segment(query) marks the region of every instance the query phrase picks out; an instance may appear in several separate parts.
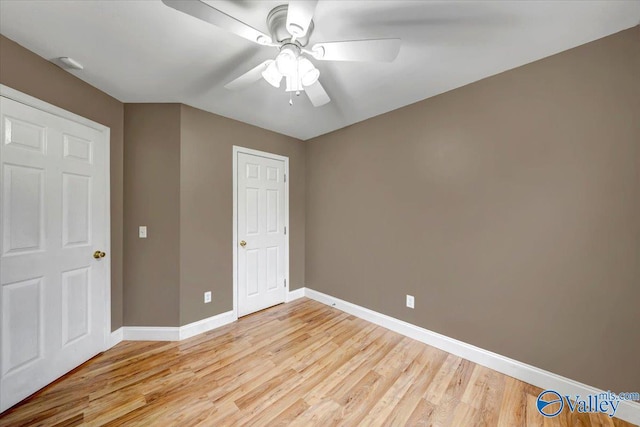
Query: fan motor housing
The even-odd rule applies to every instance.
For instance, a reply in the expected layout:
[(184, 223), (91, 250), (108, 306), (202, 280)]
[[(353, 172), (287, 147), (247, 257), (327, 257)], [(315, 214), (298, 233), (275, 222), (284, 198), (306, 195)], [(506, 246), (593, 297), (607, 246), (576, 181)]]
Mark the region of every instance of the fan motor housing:
[[(284, 4), (276, 7), (270, 11), (266, 20), (269, 31), (273, 41), (281, 43), (291, 39), (292, 35), (287, 31), (286, 26), (288, 7), (288, 5)], [(313, 19), (309, 25), (308, 30), (305, 36), (300, 38), (296, 38), (295, 43), (296, 43), (303, 47), (307, 45), (314, 28)]]

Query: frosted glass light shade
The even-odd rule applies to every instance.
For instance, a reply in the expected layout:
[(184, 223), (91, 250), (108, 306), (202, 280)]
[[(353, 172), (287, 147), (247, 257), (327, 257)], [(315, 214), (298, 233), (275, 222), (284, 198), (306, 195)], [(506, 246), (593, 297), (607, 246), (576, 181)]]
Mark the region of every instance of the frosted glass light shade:
[(270, 84), (275, 87), (279, 89), (283, 75), (279, 72), (277, 67), (275, 61), (271, 61), (264, 71), (262, 73), (263, 78)]
[(310, 60), (304, 57), (300, 57), (298, 60), (298, 72), (301, 82), (304, 87), (309, 86), (313, 84), (318, 80), (320, 73), (318, 69), (312, 64)]
[(296, 72), (297, 66), (297, 53), (291, 48), (285, 45), (277, 56), (275, 62), (279, 72), (283, 75), (287, 76), (291, 76)]

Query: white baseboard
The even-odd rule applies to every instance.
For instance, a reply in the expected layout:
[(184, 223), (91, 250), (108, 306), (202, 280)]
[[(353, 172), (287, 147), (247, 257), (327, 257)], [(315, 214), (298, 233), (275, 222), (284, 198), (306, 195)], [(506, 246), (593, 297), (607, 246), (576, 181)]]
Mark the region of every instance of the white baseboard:
[(297, 299), (301, 298), (305, 296), (305, 287), (297, 289), (288, 292), (286, 296), (286, 302), (290, 302)]
[(116, 345), (122, 341), (123, 341), (123, 328), (121, 327), (116, 330), (111, 332), (110, 336), (107, 339), (107, 349), (108, 349)]
[(131, 341), (178, 341), (192, 337), (196, 335), (225, 325), (237, 320), (233, 311), (229, 311), (208, 318), (185, 325), (181, 327), (135, 327), (127, 326), (123, 327), (123, 339)]
[(127, 326), (123, 327), (124, 331), (123, 338), (126, 341), (179, 341), (180, 336), (179, 327), (137, 327)]
[[(598, 389), (536, 367), (515, 360), (420, 327), (337, 298), (308, 288), (304, 288), (304, 295), (309, 298), (353, 315), (365, 320), (468, 360), (541, 388), (556, 390), (562, 394), (577, 395), (583, 396), (603, 392)], [(640, 424), (640, 403), (629, 401), (624, 401), (619, 404), (615, 417), (636, 424)], [(639, 390), (617, 390), (617, 392), (635, 392)]]
[(235, 316), (233, 311), (229, 311), (205, 319), (188, 324), (179, 328), (179, 340), (186, 339), (207, 331), (212, 330), (233, 322), (237, 320), (237, 317)]

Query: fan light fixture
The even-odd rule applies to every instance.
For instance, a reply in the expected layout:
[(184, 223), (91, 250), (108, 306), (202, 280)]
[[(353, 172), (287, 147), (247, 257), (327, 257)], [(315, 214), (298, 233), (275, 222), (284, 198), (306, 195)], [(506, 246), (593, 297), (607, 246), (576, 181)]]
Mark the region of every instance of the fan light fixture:
[(272, 60), (268, 64), (264, 71), (262, 72), (262, 76), (268, 83), (277, 88), (279, 88), (283, 76), (278, 69), (276, 65), (276, 62)]
[(320, 73), (318, 69), (312, 64), (310, 60), (305, 57), (298, 57), (298, 72), (299, 78), (303, 86), (309, 86), (313, 84), (318, 80)]
[(274, 87), (279, 88), (283, 77), (286, 79), (286, 92), (298, 92), (304, 90), (304, 88), (312, 85), (317, 82), (320, 74), (318, 70), (309, 59), (297, 53), (294, 48), (289, 48), (285, 46), (278, 55), (275, 60), (268, 61), (266, 67), (261, 73), (263, 78)]
[(297, 59), (299, 54), (293, 46), (289, 45), (285, 45), (277, 56), (275, 60), (276, 65), (279, 71), (282, 75), (289, 76), (293, 75), (296, 71), (297, 63)]

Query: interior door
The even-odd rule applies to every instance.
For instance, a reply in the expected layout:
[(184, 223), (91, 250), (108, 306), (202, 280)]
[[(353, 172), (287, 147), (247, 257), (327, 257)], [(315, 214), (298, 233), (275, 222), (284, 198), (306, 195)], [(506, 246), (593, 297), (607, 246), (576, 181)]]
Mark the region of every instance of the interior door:
[(237, 258), (238, 300), (238, 315), (242, 316), (284, 302), (287, 290), (286, 277), (286, 264), (287, 250), (286, 246), (285, 175), (285, 160), (238, 152), (237, 161), (237, 230), (238, 254)]
[(3, 97), (0, 106), (1, 137), (0, 152), (1, 179), (0, 296), (1, 315), (0, 412), (6, 409), (103, 350), (105, 346), (106, 325), (105, 312), (108, 261), (105, 256), (109, 226), (107, 222), (107, 166), (108, 146), (103, 132)]

